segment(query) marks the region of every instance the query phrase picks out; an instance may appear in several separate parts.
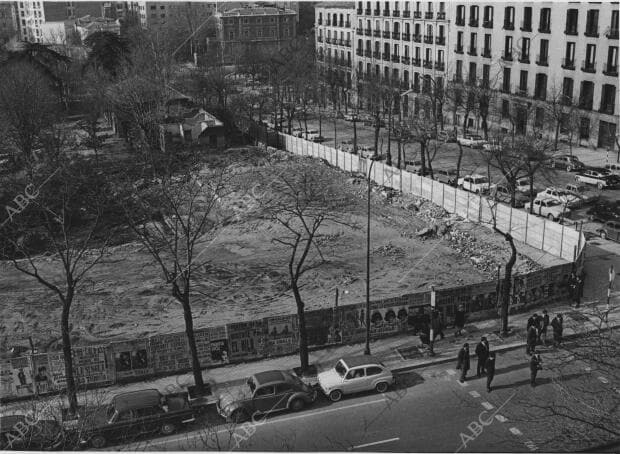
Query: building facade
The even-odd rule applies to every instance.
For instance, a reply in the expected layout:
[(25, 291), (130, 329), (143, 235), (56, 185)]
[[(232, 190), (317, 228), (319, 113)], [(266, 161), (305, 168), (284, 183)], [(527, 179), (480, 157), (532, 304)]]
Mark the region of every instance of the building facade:
[[(360, 1), (351, 8), (340, 9), (317, 7), (315, 14), (316, 44), (319, 67), (336, 62), (345, 48), (339, 47), (340, 30), (333, 26), (333, 11), (337, 11), (337, 20), (350, 14), (352, 27), (352, 65), (341, 69), (350, 74), (353, 93), (366, 78), (378, 78), (399, 89), (404, 114), (411, 113), (416, 99), (432, 87), (444, 87), (450, 84), (480, 87), (493, 91), (492, 101), (497, 117), (491, 119), (497, 128), (525, 130), (529, 127), (541, 127), (550, 125), (549, 113), (554, 111), (561, 116), (561, 130), (576, 130), (582, 145), (611, 148), (619, 131), (618, 54), (618, 2), (530, 2), (524, 3), (478, 2)], [(470, 115), (459, 111), (454, 121), (460, 126), (480, 128), (480, 119), (474, 112)], [(449, 123), (452, 116), (446, 112), (444, 117)]]
[(0, 44), (10, 40), (18, 35), (18, 30), (16, 10), (14, 2), (0, 2)]

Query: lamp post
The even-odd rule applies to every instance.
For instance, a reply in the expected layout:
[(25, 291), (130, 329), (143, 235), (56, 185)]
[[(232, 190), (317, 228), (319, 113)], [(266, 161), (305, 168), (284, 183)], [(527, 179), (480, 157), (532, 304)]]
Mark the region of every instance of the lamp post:
[(365, 316), (366, 330), (366, 342), (364, 354), (366, 355), (370, 355), (370, 286), (370, 212), (371, 190), (371, 181), (372, 169), (375, 162), (376, 161), (372, 160), (369, 169), (368, 175), (367, 214), (367, 243), (366, 266), (366, 312)]

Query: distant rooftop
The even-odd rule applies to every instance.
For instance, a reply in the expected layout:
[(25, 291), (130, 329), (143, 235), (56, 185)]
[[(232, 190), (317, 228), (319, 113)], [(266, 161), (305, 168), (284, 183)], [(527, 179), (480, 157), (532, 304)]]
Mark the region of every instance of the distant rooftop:
[(355, 8), (355, 2), (342, 2), (334, 1), (332, 2), (320, 2), (316, 4), (315, 3), (315, 8), (330, 8), (347, 9), (351, 9)]
[(272, 7), (247, 6), (247, 7), (236, 8), (223, 12), (221, 16), (243, 16), (247, 15), (251, 16), (258, 15), (267, 15), (290, 14), (298, 14), (294, 11), (289, 9)]

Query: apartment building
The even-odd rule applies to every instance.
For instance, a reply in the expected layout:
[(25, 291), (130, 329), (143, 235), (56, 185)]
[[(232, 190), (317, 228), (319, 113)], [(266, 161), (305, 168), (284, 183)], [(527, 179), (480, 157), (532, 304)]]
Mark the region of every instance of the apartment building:
[(26, 41), (41, 43), (43, 40), (42, 26), (45, 21), (44, 8), (44, 1), (20, 1), (15, 3), (16, 20), (20, 39)]
[(0, 2), (0, 45), (18, 35), (18, 29), (16, 11), (14, 2)]
[[(511, 3), (451, 2), (449, 14), (454, 18), (451, 32), (456, 39), (449, 74), (451, 80), (479, 85), (483, 84), (499, 90), (497, 111), (501, 113), (498, 122), (501, 128), (509, 130), (515, 122), (517, 131), (522, 132), (531, 127), (548, 125), (549, 103), (563, 103), (566, 111), (564, 115), (574, 117), (563, 128), (578, 126), (579, 141), (585, 145), (613, 148), (614, 137), (618, 132), (620, 98), (618, 92), (618, 2), (541, 2)], [(470, 118), (470, 126), (477, 127), (476, 118)]]
[(334, 77), (342, 87), (346, 87), (347, 103), (351, 102), (349, 89), (352, 89), (353, 55), (353, 40), (355, 32), (352, 20), (354, 13), (352, 6), (348, 7), (344, 4), (329, 4), (325, 6), (315, 8), (316, 39), (317, 59), (320, 71), (324, 73), (330, 72), (330, 77)]

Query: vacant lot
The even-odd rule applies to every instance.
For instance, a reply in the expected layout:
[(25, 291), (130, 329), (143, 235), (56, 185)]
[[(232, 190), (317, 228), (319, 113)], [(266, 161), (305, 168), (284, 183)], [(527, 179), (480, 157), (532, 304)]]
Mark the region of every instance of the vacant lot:
[[(371, 299), (379, 299), (428, 289), (433, 284), (437, 289), (493, 279), (497, 265), (504, 263), (510, 253), (505, 241), (488, 229), (449, 216), (436, 206), (408, 196), (389, 197), (378, 187), (373, 190), (371, 212)], [(286, 265), (287, 251), (271, 240), (282, 233), (276, 224), (266, 219), (253, 218), (224, 226), (201, 250), (201, 259), (209, 259), (209, 265), (198, 271), (193, 297), (195, 327), (202, 327), (258, 318), (269, 315), (295, 313), (295, 306), (288, 284)], [(73, 334), (77, 345), (178, 331), (184, 329), (181, 306), (170, 297), (170, 289), (164, 284), (160, 270), (151, 257), (137, 242), (111, 248), (103, 262), (93, 269), (78, 294), (72, 313)], [(340, 225), (325, 227), (319, 241), (328, 263), (303, 277), (302, 294), (309, 310), (334, 305), (336, 289), (340, 291), (339, 304), (354, 304), (365, 300), (366, 186), (365, 180), (342, 173), (342, 190), (350, 193), (355, 201), (349, 208), (350, 226)], [(10, 263), (0, 263), (1, 336), (6, 345), (22, 344), (30, 334), (43, 350), (57, 347), (59, 306), (53, 294), (45, 290), (34, 280), (14, 270)], [(237, 154), (226, 150), (227, 157), (239, 157), (237, 167), (272, 166), (274, 174), (294, 167), (296, 158), (283, 152), (265, 154), (261, 150), (249, 149)], [(523, 272), (562, 261), (520, 244), (516, 271)], [(43, 274), (55, 275), (59, 262), (48, 257), (36, 260)], [(417, 231), (438, 223), (442, 236), (418, 237)], [(239, 203), (232, 197), (221, 202), (226, 209)], [(212, 156), (214, 162), (223, 162), (219, 156)], [(315, 165), (327, 165), (317, 160)]]

